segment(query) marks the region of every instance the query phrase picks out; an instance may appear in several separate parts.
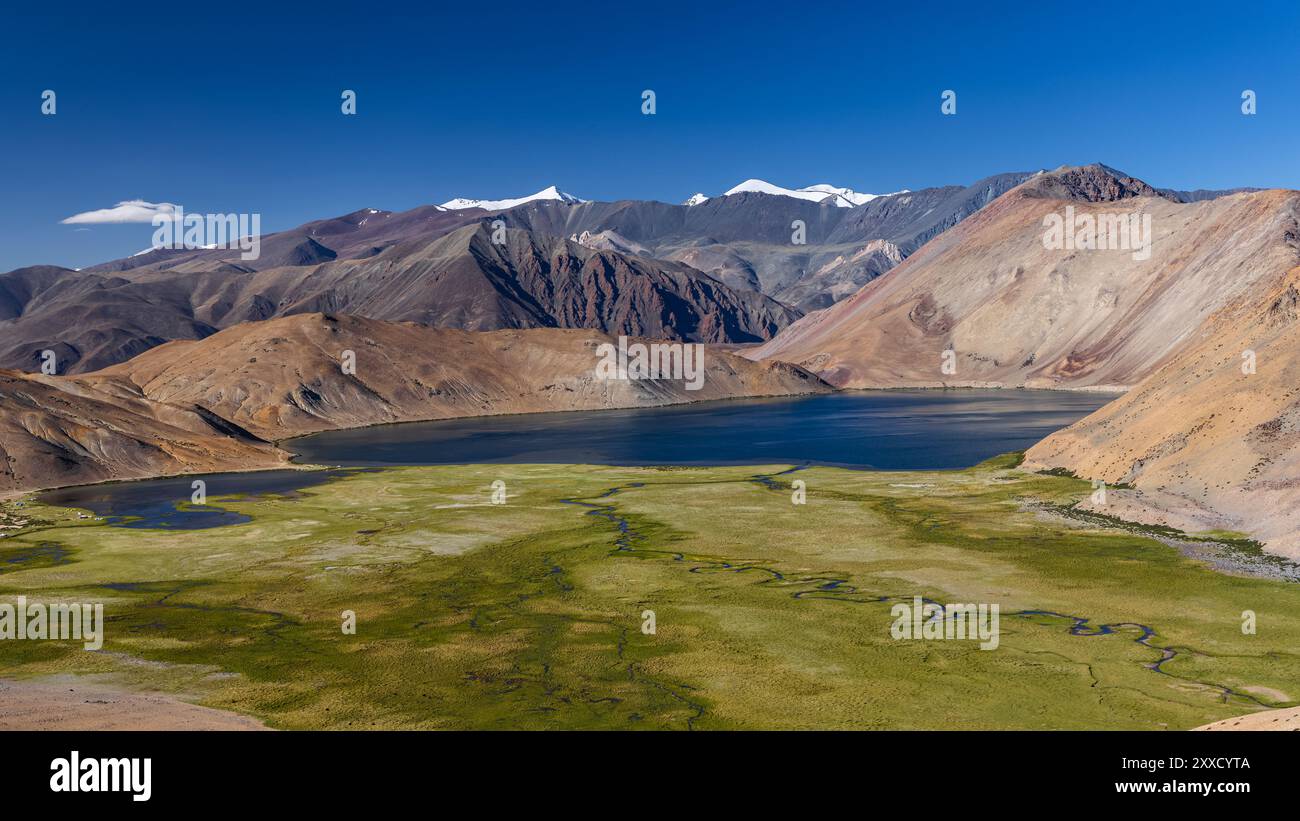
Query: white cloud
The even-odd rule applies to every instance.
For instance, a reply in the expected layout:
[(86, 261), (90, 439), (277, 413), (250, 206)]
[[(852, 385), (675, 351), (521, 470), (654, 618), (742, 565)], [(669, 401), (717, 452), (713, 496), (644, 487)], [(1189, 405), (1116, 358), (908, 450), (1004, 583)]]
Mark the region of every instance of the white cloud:
[(155, 216), (162, 215), (169, 219), (174, 219), (179, 206), (171, 203), (153, 203), (142, 200), (121, 201), (114, 207), (79, 213), (62, 220), (60, 224), (148, 223), (152, 223)]

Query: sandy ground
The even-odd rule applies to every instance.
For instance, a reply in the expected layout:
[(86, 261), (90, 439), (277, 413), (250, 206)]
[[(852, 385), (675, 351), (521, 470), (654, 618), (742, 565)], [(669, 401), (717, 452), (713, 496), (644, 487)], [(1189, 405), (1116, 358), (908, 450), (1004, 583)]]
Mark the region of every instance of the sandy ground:
[(1196, 730), (1215, 731), (1240, 731), (1281, 730), (1300, 731), (1300, 707), (1294, 707), (1260, 712), (1216, 722), (1196, 728)]
[(0, 730), (267, 730), (260, 721), (249, 717), (191, 704), (165, 694), (132, 692), (109, 684), (90, 682), (77, 676), (53, 676), (21, 681), (0, 679)]
[(1189, 499), (1157, 490), (1142, 490), (1107, 487), (1105, 505), (1095, 505), (1088, 497), (1080, 503), (1080, 508), (1131, 522), (1170, 527), (1190, 533), (1212, 530), (1239, 531), (1241, 523), (1198, 504)]

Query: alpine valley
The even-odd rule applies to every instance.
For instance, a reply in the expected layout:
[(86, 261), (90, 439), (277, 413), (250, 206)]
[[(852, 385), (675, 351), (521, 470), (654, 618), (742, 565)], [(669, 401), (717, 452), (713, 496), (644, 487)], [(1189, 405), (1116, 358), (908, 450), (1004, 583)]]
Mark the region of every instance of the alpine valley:
[[(874, 194), (828, 183), (784, 186), (756, 179), (680, 202), (587, 200), (551, 186), (528, 196), (462, 197), (398, 212), (366, 208), (261, 236), (256, 260), (230, 248), (159, 248), (80, 269), (41, 264), (0, 273), (0, 586), (31, 601), (102, 601), (106, 618), (103, 652), (82, 653), (44, 641), (7, 647), (0, 726), (284, 728), (1191, 728), (1298, 704), (1300, 608), (1300, 192), (1280, 189), (1170, 191), (1101, 164), (999, 173), (965, 184)], [(1000, 606), (998, 642), (894, 641), (888, 632), (892, 607), (941, 601)], [(601, 373), (602, 353), (630, 348), (691, 369)], [(1239, 615), (1249, 610), (1270, 628), (1246, 636)], [(358, 620), (340, 635), (339, 612)]]

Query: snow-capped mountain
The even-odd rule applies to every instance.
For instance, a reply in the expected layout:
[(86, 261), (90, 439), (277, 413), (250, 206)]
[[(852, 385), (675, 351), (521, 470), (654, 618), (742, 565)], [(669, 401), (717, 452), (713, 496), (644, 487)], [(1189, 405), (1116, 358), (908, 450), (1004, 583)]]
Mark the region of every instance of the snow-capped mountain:
[(531, 201), (550, 200), (574, 204), (586, 201), (564, 192), (560, 191), (556, 186), (552, 185), (534, 194), (520, 198), (496, 200), (488, 200), (461, 198), (456, 198), (441, 204), (442, 209), (455, 210), (474, 208), (480, 208), (491, 211), (508, 209)]
[[(828, 184), (816, 184), (798, 190), (802, 192), (813, 192), (836, 196), (836, 204), (840, 204), (840, 200), (845, 200), (854, 205), (860, 205), (882, 196), (890, 196), (891, 194), (858, 193), (848, 188), (835, 187)], [(896, 193), (907, 193), (906, 188), (905, 190)]]
[[(749, 179), (726, 191), (723, 196), (751, 192), (790, 197), (818, 202), (828, 201), (838, 207), (851, 208), (889, 194), (858, 193), (851, 189), (832, 186), (828, 184), (819, 184), (796, 189), (790, 189), (775, 185), (759, 179)], [(907, 193), (908, 189), (904, 189), (896, 193)], [(697, 203), (687, 201), (688, 205)]]
[(698, 205), (710, 199), (709, 197), (702, 193), (696, 193), (683, 202), (682, 204), (688, 206), (693, 206)]

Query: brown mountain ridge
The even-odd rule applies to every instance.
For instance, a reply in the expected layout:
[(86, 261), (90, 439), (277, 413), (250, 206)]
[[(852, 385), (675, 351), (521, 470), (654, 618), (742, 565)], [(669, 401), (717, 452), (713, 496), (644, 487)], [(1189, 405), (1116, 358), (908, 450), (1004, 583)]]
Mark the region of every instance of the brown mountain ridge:
[(54, 351), (59, 373), (82, 373), (107, 367), (171, 339), (198, 339), (243, 322), (322, 311), (469, 330), (564, 327), (693, 342), (749, 343), (766, 340), (801, 314), (755, 291), (738, 291), (687, 265), (591, 248), (556, 237), (507, 228), (499, 233), (476, 221), (430, 239), (423, 237), (393, 245), (370, 257), (256, 269), (203, 257), (115, 272), (78, 272), (52, 267), (26, 268), (0, 275), (0, 367), (38, 371), (43, 350)]

